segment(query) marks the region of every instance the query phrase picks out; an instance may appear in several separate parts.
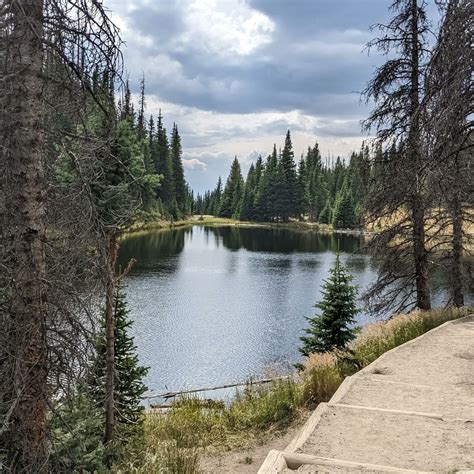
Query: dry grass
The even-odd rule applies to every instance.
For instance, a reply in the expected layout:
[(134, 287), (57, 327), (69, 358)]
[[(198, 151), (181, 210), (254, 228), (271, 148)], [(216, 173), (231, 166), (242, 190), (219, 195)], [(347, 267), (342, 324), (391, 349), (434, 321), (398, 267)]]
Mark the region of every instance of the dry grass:
[[(433, 209), (427, 212), (425, 226), (427, 237), (432, 237), (432, 245), (436, 245), (438, 251), (444, 248), (450, 248), (451, 244), (450, 241), (452, 237), (452, 228), (451, 224), (447, 224), (446, 219), (440, 219), (435, 216), (443, 213), (446, 211), (442, 209)], [(378, 233), (389, 228), (410, 220), (409, 211), (401, 207), (399, 210), (390, 215), (386, 215), (366, 224), (365, 230), (370, 233)], [(471, 251), (474, 247), (474, 209), (468, 208), (464, 210), (466, 217), (463, 223), (463, 229), (465, 236), (465, 248)], [(393, 243), (398, 243), (395, 239)], [(444, 245), (439, 245), (443, 243), (444, 241)]]
[(387, 351), (419, 336), (432, 329), (448, 321), (467, 315), (473, 309), (465, 308), (460, 309), (454, 308), (450, 308), (443, 310), (433, 310), (425, 312), (415, 311), (407, 315), (403, 314), (394, 316), (388, 320), (374, 323), (364, 327), (356, 340), (351, 344), (350, 348), (362, 368), (372, 362)]
[(120, 472), (153, 473), (187, 473), (198, 472), (199, 457), (203, 452), (210, 453), (228, 450), (251, 445), (263, 440), (270, 433), (285, 427), (303, 411), (314, 408), (320, 402), (328, 401), (338, 388), (345, 376), (369, 364), (385, 352), (412, 339), (445, 322), (465, 316), (473, 309), (458, 309), (435, 310), (427, 312), (414, 312), (407, 315), (399, 315), (388, 320), (367, 325), (352, 344), (347, 352), (341, 353), (313, 354), (305, 362), (303, 370), (290, 379), (278, 382), (269, 387), (248, 388), (239, 394), (229, 406), (204, 407), (196, 398), (182, 399), (166, 412), (149, 413), (146, 418), (144, 442), (130, 450), (129, 457), (116, 470)]

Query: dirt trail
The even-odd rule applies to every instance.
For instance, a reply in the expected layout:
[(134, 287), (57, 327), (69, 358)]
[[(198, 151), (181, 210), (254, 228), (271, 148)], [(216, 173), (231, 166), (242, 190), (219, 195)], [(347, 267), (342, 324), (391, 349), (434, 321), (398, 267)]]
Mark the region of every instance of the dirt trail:
[(443, 325), (385, 354), (360, 372), (345, 380), (329, 403), (320, 405), (292, 443), (279, 452), (274, 451), (267, 459), (260, 472), (292, 472), (287, 468), (309, 472), (357, 472), (448, 472), (474, 470), (474, 315)]

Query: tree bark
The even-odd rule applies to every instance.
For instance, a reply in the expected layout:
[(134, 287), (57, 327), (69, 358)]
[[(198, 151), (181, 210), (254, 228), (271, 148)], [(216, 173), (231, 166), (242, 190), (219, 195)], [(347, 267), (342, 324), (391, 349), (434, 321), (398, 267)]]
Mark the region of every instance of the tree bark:
[[(115, 275), (115, 270), (118, 248), (116, 234), (113, 230), (109, 235), (107, 262), (106, 283), (106, 309), (105, 313), (106, 319), (106, 372), (105, 413), (106, 417), (104, 443), (108, 444), (114, 440), (115, 416), (114, 390), (115, 378), (115, 334), (114, 305), (116, 280)], [(108, 461), (110, 464), (110, 457)]]
[(455, 157), (455, 182), (453, 183), (454, 191), (454, 195), (451, 202), (452, 228), (452, 257), (451, 261), (452, 267), (452, 273), (451, 277), (452, 281), (452, 290), (453, 306), (460, 307), (464, 306), (463, 284), (462, 269), (463, 245), (463, 217), (461, 201), (457, 187), (461, 180), (458, 157)]
[(412, 201), (412, 214), (413, 236), (413, 241), (415, 268), (416, 293), (417, 301), (417, 307), (423, 310), (427, 310), (431, 309), (431, 301), (430, 292), (428, 284), (428, 276), (427, 272), (428, 266), (427, 252), (425, 247), (424, 208), (421, 198), (418, 194), (414, 194)]
[(9, 350), (6, 362), (11, 379), (1, 383), (11, 383), (11, 420), (5, 435), (8, 468), (13, 472), (46, 472), (48, 467), (49, 446), (47, 432), (47, 341), (46, 337), (47, 299), (45, 241), (45, 203), (46, 191), (44, 167), (44, 115), (42, 71), (43, 63), (42, 37), (43, 33), (43, 0), (18, 0), (10, 5), (12, 26), (10, 47), (5, 60), (5, 78), (8, 87), (2, 100), (5, 105), (2, 109), (2, 142), (3, 194), (2, 225), (3, 241), (6, 246), (6, 265), (11, 273), (9, 303)]
[(418, 0), (411, 0), (411, 75), (410, 108), (410, 121), (408, 139), (408, 150), (409, 157), (412, 161), (416, 176), (416, 181), (411, 200), (411, 214), (413, 229), (413, 243), (416, 289), (417, 301), (418, 308), (425, 310), (431, 309), (431, 303), (430, 292), (428, 284), (428, 262), (425, 241), (425, 232), (424, 228), (425, 212), (420, 181), (420, 171), (422, 167), (420, 148), (420, 93), (419, 80), (420, 80), (418, 14)]

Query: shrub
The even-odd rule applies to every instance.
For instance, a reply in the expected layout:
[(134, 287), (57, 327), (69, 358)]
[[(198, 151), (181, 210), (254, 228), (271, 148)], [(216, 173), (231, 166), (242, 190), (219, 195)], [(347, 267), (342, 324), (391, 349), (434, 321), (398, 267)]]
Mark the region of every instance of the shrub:
[(103, 430), (102, 419), (96, 408), (87, 396), (78, 393), (76, 396), (65, 401), (54, 410), (50, 423), (51, 435), (53, 447), (51, 461), (51, 468), (53, 472), (100, 472), (105, 469), (103, 464), (104, 448), (102, 441)]

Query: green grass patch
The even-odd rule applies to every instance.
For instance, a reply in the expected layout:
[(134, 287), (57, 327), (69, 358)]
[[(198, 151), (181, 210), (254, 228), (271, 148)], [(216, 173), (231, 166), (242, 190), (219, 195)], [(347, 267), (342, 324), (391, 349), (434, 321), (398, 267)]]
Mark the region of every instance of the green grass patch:
[(166, 229), (199, 225), (211, 227), (216, 226), (254, 227), (263, 228), (290, 229), (303, 231), (307, 230), (316, 231), (322, 233), (347, 233), (360, 234), (361, 230), (334, 230), (332, 225), (323, 224), (306, 221), (293, 221), (282, 223), (244, 221), (228, 218), (224, 218), (207, 215), (195, 215), (181, 220), (171, 221), (167, 220), (156, 214), (150, 214), (144, 217), (137, 218), (134, 223), (123, 229), (124, 234), (144, 231)]

